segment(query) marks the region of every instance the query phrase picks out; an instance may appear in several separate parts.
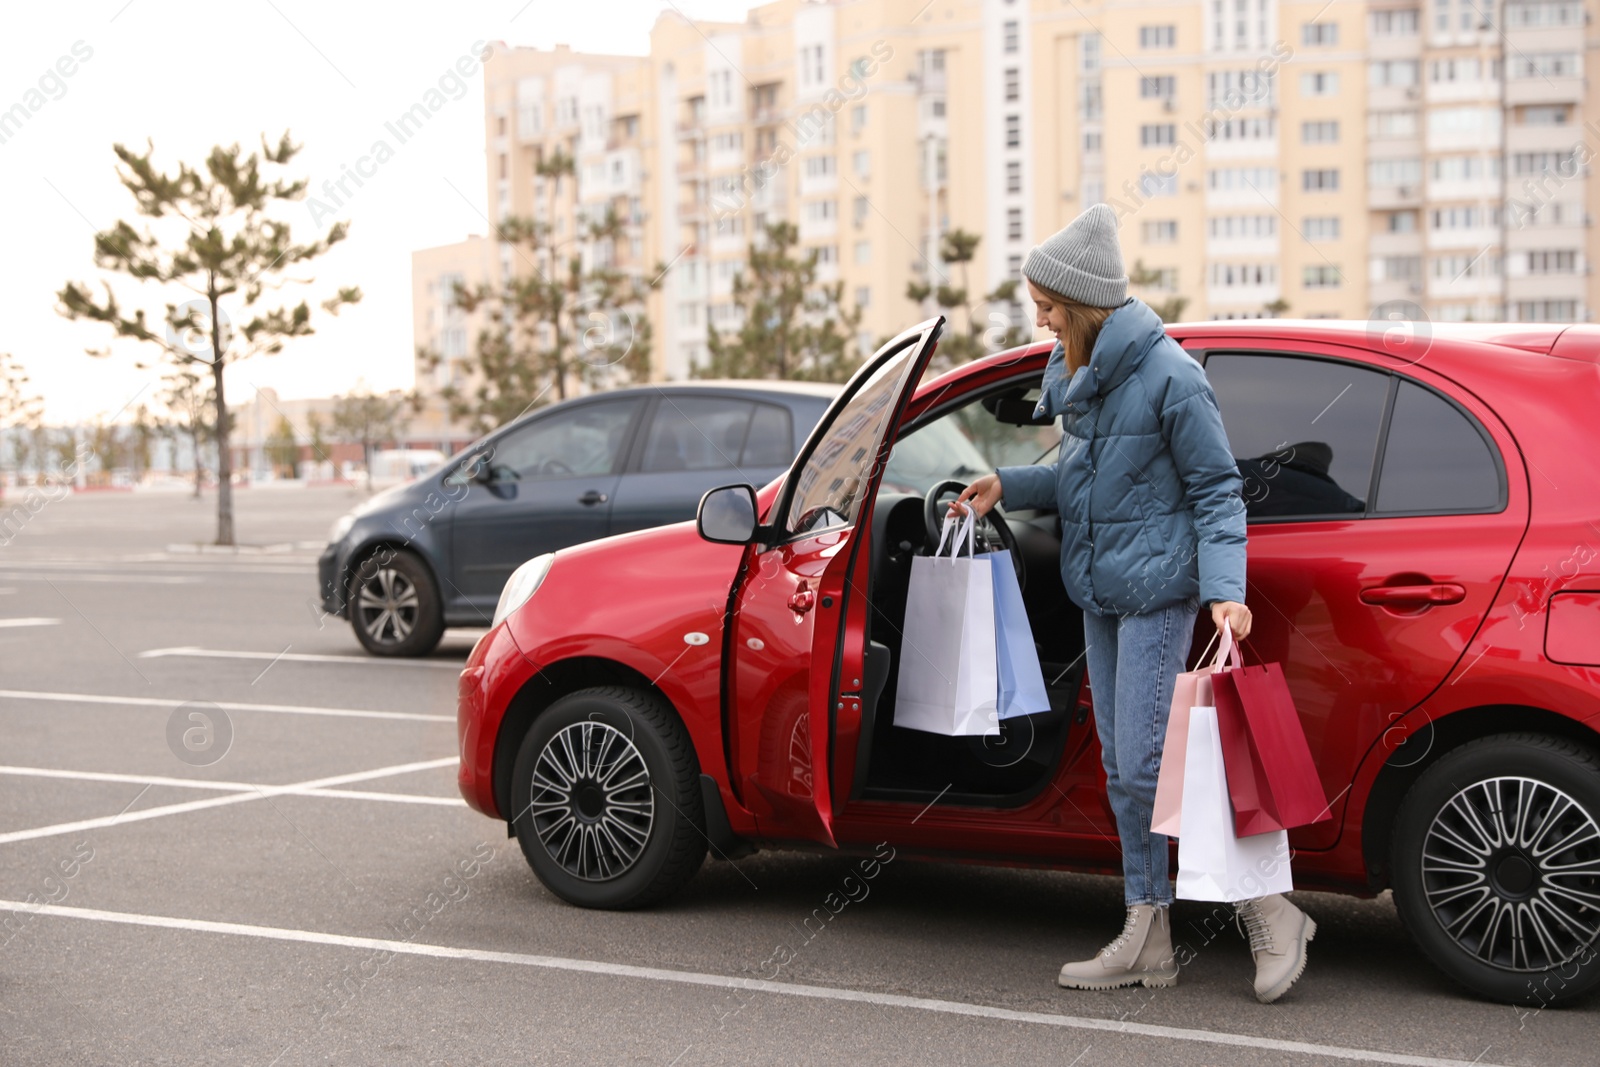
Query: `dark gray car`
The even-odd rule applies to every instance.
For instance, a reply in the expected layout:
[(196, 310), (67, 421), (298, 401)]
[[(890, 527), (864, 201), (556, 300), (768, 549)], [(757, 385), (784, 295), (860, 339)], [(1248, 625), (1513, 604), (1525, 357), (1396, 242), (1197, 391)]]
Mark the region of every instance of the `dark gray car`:
[(707, 381), (639, 386), (578, 398), (538, 410), (490, 434), (416, 481), (378, 494), (336, 522), (318, 566), (323, 610), (350, 620), (357, 637), (371, 653), (392, 656), (419, 656), (433, 649), (447, 626), (487, 627), (505, 582), (515, 568), (534, 556), (600, 537), (691, 519), (704, 491), (732, 480), (761, 485), (783, 474), (839, 387), (772, 381)]

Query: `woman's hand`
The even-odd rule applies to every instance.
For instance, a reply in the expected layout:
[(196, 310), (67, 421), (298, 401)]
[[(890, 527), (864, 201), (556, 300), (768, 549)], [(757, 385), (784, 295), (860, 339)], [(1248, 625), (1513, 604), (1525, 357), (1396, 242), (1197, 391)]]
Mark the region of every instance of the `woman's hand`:
[(1250, 611), (1244, 604), (1230, 601), (1218, 601), (1211, 605), (1212, 618), (1220, 634), (1226, 622), (1231, 628), (1235, 640), (1241, 640), (1248, 636), (1251, 626), (1252, 616)]
[(949, 506), (949, 514), (954, 515), (963, 510), (961, 505), (968, 505), (980, 518), (1000, 502), (1002, 495), (1001, 483), (997, 473), (991, 473), (974, 480)]

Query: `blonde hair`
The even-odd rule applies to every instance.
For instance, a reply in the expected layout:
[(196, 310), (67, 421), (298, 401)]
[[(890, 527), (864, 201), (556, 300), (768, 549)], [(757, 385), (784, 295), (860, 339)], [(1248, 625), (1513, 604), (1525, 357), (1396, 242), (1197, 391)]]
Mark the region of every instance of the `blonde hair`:
[(1070, 373), (1074, 373), (1089, 362), (1095, 341), (1105, 321), (1115, 309), (1114, 307), (1098, 307), (1081, 303), (1049, 289), (1030, 279), (1034, 287), (1054, 304), (1060, 305), (1067, 315), (1068, 329), (1064, 345), (1067, 366)]

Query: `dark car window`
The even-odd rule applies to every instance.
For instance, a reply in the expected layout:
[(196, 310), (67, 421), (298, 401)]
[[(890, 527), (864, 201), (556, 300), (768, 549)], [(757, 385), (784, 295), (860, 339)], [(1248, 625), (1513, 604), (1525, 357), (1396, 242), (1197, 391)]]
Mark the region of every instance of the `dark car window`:
[(1389, 388), (1388, 374), (1349, 363), (1277, 354), (1212, 353), (1204, 365), (1217, 397), (1229, 442), (1244, 481), (1243, 493), (1249, 519), (1348, 515), (1363, 513)]
[(836, 415), (796, 476), (783, 527), (789, 534), (813, 533), (830, 528), (853, 525), (870, 484), (873, 465), (889, 420), (922, 346), (912, 342), (884, 360)]
[(791, 413), (787, 408), (772, 404), (757, 403), (740, 462), (741, 467), (754, 468), (787, 467), (793, 460), (796, 449)]
[(641, 468), (645, 472), (699, 471), (737, 468), (755, 405), (751, 402), (733, 398), (670, 395), (664, 392), (658, 403), (646, 442)]
[(1380, 472), (1376, 510), (1385, 513), (1407, 512), (1454, 513), (1498, 510), (1502, 503), (1502, 481), (1498, 461), (1487, 439), (1470, 417), (1438, 394), (1409, 380), (1399, 385)]
[(614, 470), (631, 423), (639, 412), (640, 401), (636, 398), (582, 404), (552, 411), (507, 433), (495, 442), (490, 468), (494, 481), (546, 479), (605, 474)]

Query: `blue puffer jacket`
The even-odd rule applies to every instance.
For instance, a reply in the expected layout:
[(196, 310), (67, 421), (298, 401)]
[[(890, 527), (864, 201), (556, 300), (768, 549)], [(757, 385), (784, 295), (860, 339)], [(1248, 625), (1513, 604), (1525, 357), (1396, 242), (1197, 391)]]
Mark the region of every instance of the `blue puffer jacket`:
[(1241, 477), (1231, 453), (1215, 397), (1200, 365), (1166, 334), (1158, 316), (1143, 302), (1131, 296), (1104, 321), (1087, 364), (1068, 380), (1063, 346), (1058, 343), (1048, 362), (1036, 415), (1065, 415), (1061, 450), (1057, 464), (1000, 468), (1004, 507), (1011, 509), (1057, 507), (1063, 526), (1061, 564), (1064, 587), (1075, 604), (1099, 614), (1143, 614), (1198, 596), (1203, 607), (1217, 601), (1245, 602), (1246, 529)]

